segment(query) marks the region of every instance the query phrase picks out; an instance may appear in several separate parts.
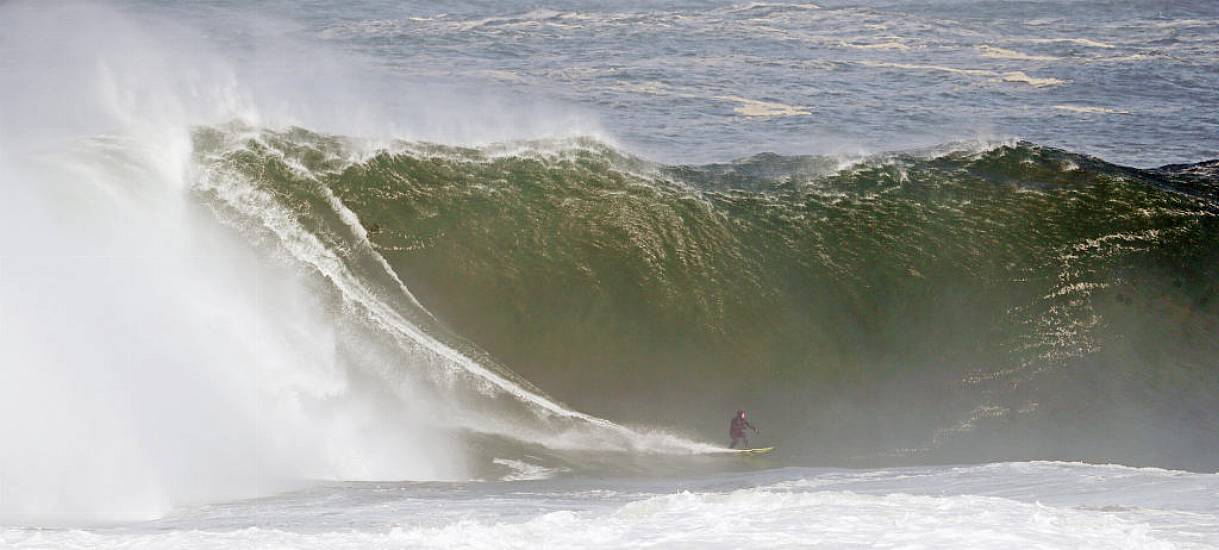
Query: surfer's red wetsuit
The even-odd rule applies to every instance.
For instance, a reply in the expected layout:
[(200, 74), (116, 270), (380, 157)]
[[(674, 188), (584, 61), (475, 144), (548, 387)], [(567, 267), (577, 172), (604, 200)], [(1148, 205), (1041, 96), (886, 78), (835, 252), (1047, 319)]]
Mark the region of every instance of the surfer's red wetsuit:
[(746, 448), (748, 446), (748, 442), (745, 432), (746, 427), (757, 432), (757, 429), (746, 420), (746, 414), (744, 410), (738, 410), (737, 413), (731, 420), (729, 433), (732, 440), (729, 447), (735, 449), (738, 443), (743, 443)]

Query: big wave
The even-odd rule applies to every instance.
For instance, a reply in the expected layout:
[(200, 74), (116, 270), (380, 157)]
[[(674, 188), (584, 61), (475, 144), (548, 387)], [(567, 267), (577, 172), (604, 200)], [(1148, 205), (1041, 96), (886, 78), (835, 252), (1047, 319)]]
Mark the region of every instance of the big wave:
[(726, 164), (681, 167), (656, 164), (591, 139), (517, 142), (473, 149), (406, 141), (379, 145), (297, 129), (284, 132), (209, 127), (195, 134), (204, 161), (273, 194), (307, 224), (322, 224), (333, 200), (350, 209), (370, 247), (444, 325), (557, 398), (600, 416), (647, 425), (662, 419), (718, 437), (725, 412), (746, 404), (780, 433), (786, 448), (807, 460), (989, 460), (1005, 458), (1065, 458), (1209, 468), (1214, 442), (1205, 432), (1213, 417), (1215, 341), (1207, 337), (1216, 327), (1217, 206), (1213, 162), (1143, 171), (1025, 142), (949, 145), (935, 149), (850, 158), (762, 155)]

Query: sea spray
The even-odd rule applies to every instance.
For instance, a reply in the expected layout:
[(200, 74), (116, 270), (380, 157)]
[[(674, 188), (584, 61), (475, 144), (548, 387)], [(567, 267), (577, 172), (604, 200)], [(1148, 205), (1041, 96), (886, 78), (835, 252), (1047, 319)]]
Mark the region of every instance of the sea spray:
[[(260, 55), (315, 62), (320, 71), (353, 68), (315, 50), (267, 40), (249, 57), (222, 50), (196, 30), (146, 14), (135, 15), (101, 4), (42, 5), (18, 2), (0, 7), (6, 77), (0, 93), (0, 218), (0, 442), (0, 516), (5, 523), (46, 524), (138, 519), (158, 516), (179, 505), (266, 494), (318, 479), (465, 479), (471, 474), (457, 438), (468, 426), (459, 401), (438, 402), (440, 384), (415, 363), (460, 358), (420, 331), (389, 337), (362, 312), (345, 306), (344, 298), (324, 275), (297, 261), (282, 243), (250, 237), (218, 219), (218, 205), (200, 198), (208, 167), (198, 167), (192, 126), (238, 119), (268, 124), (312, 119), (324, 127), (367, 130), (385, 117), (354, 118), (323, 106), (372, 104), (348, 86), (302, 86), (299, 78), (262, 69)], [(552, 404), (549, 409), (610, 430), (618, 441), (634, 441), (633, 432)], [(528, 425), (529, 409), (516, 416), (495, 419), (499, 431), (546, 434)], [(393, 318), (392, 307), (376, 301), (380, 318)], [(480, 394), (473, 384), (465, 394), (476, 404)], [(380, 121), (372, 133), (393, 131)], [(404, 353), (402, 345), (432, 352)], [(466, 124), (467, 139), (480, 128)]]

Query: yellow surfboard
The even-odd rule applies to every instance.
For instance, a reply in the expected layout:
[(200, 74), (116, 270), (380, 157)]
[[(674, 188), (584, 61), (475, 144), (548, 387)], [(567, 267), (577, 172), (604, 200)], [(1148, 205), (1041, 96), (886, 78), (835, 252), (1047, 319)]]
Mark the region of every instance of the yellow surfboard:
[(765, 454), (773, 451), (775, 447), (771, 446), (771, 447), (756, 448), (750, 449), (744, 449), (736, 450), (737, 453), (746, 455), (751, 456), (755, 456)]

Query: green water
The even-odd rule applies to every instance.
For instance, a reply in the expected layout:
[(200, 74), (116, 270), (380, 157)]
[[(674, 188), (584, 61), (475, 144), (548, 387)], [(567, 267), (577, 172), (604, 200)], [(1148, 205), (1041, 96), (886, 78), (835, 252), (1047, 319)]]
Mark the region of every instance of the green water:
[(725, 436), (728, 415), (744, 406), (764, 432), (757, 444), (779, 444), (801, 461), (820, 462), (1057, 458), (1196, 466), (1216, 463), (1219, 386), (1219, 210), (1216, 178), (1200, 167), (1142, 171), (1024, 142), (955, 152), (880, 155), (844, 164), (840, 159), (762, 155), (734, 163), (683, 167), (658, 165), (592, 141), (512, 144), (475, 150), (409, 142), (381, 146), (308, 132), (201, 129), (195, 143), (205, 162), (270, 192), (308, 229), (344, 256), (345, 231), (328, 195), (355, 213), (377, 252), (448, 331), (545, 392), (583, 411), (630, 424), (670, 426), (716, 440)]

